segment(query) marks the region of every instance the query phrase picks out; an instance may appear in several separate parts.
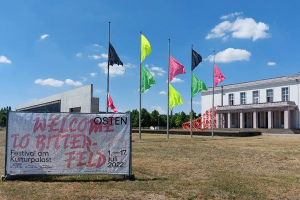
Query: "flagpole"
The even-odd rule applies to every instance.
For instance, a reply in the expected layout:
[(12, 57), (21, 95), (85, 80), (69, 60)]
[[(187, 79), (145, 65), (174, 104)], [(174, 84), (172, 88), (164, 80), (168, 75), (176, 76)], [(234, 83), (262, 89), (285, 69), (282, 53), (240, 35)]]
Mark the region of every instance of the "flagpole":
[(168, 39), (168, 95), (167, 99), (168, 97), (167, 110), (167, 139), (169, 139), (169, 84), (170, 68), (169, 70), (170, 62), (170, 39)]
[(214, 68), (215, 62), (215, 50), (213, 51), (214, 55), (213, 70), (213, 89), (212, 104), (212, 124), (211, 133), (211, 137), (215, 136), (214, 135), (214, 84), (215, 72)]
[[(109, 26), (108, 39), (108, 58), (107, 67), (108, 71), (107, 76), (107, 95), (109, 92), (109, 63), (110, 53), (109, 51), (110, 47), (109, 49), (110, 45), (110, 23), (112, 22), (109, 22)], [(108, 112), (108, 95), (107, 97), (106, 112), (107, 114)]]
[(140, 80), (139, 95), (139, 140), (141, 140), (141, 45), (142, 35), (142, 31), (140, 31)]
[(191, 104), (190, 119), (190, 136), (192, 139), (192, 133), (193, 135), (192, 131), (193, 133), (192, 127), (193, 129), (192, 125), (193, 127), (192, 122), (193, 115), (192, 110), (192, 83), (193, 85), (192, 78), (193, 72), (192, 65), (193, 59), (192, 61), (193, 55), (193, 51), (192, 53), (193, 49), (193, 45), (191, 45)]

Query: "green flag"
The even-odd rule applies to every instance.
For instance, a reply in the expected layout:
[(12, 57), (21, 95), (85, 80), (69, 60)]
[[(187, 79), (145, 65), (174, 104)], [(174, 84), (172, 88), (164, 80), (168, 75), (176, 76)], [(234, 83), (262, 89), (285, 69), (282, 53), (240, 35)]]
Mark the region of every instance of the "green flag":
[(151, 46), (148, 40), (142, 35), (141, 36), (141, 63), (145, 58), (145, 57), (151, 53)]
[(152, 74), (148, 71), (147, 71), (145, 67), (141, 66), (142, 71), (141, 74), (142, 78), (140, 79), (142, 79), (141, 86), (141, 93), (143, 93), (152, 86), (156, 84), (155, 80)]
[(192, 75), (192, 97), (196, 96), (197, 94), (203, 90), (207, 90), (205, 83), (199, 79), (193, 74)]
[(170, 83), (169, 86), (169, 109), (171, 110), (174, 106), (183, 104), (183, 102), (181, 96), (171, 85)]

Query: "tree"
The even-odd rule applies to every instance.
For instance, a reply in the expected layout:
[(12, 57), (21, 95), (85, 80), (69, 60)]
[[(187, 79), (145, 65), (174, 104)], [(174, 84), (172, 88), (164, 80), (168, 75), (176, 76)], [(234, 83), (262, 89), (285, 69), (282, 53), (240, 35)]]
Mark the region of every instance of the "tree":
[(11, 110), (11, 107), (10, 106), (6, 106), (8, 107), (1, 108), (0, 113), (0, 125), (2, 126), (6, 126), (7, 115), (6, 112)]
[(176, 127), (180, 127), (182, 123), (182, 116), (178, 114), (176, 117), (175, 121)]
[[(192, 109), (192, 120), (193, 120), (197, 118), (196, 114)], [(190, 121), (190, 116), (191, 112), (190, 111), (188, 116)]]
[(159, 115), (159, 121), (158, 125), (161, 126), (162, 126), (166, 127), (167, 125), (167, 115)]
[(141, 110), (141, 126), (144, 127), (150, 127), (151, 121), (150, 113), (144, 108)]
[(135, 127), (139, 127), (139, 113), (137, 109), (136, 109), (131, 112), (132, 122), (132, 126)]
[(159, 114), (160, 113), (156, 110), (153, 110), (150, 115), (151, 119), (151, 126), (158, 126)]

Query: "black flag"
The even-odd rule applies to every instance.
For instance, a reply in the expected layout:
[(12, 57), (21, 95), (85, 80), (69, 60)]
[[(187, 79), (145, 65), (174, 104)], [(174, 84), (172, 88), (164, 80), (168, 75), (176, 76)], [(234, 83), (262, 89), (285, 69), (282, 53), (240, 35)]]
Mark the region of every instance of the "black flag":
[(195, 67), (201, 62), (202, 62), (202, 58), (201, 55), (196, 52), (197, 51), (192, 50), (192, 69), (193, 71)]
[(116, 52), (114, 48), (110, 42), (109, 45), (109, 53), (108, 58), (110, 67), (111, 66), (115, 64), (124, 66), (123, 65), (123, 64)]

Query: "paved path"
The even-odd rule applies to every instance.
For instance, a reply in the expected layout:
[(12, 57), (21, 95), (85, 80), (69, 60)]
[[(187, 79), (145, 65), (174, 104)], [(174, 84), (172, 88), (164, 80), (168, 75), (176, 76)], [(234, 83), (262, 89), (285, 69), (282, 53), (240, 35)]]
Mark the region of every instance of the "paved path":
[(262, 135), (272, 136), (285, 137), (300, 137), (300, 134), (281, 134), (267, 133), (262, 133)]

